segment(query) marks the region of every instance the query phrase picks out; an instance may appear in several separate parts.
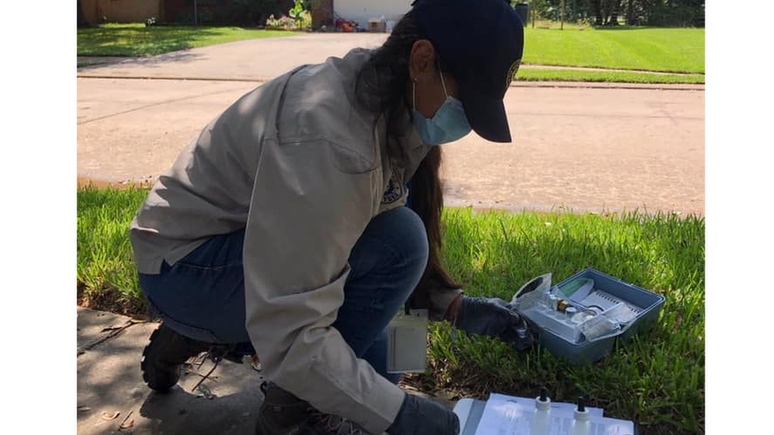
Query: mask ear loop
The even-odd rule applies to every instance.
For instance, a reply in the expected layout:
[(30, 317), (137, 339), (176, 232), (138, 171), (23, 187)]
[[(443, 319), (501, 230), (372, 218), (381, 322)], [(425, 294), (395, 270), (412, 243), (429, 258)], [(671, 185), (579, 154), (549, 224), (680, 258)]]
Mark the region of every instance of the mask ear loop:
[(416, 96), (416, 84), (417, 80), (418, 79), (414, 78), (412, 80), (412, 109), (415, 110), (416, 110), (416, 102), (415, 104)]
[(439, 73), (444, 91), (447, 99), (449, 97), (445, 84), (443, 77), (443, 73), (442, 73), (439, 68)]
[[(412, 78), (412, 109), (416, 110), (416, 86), (417, 80), (414, 76), (414, 78)], [(443, 76), (443, 74), (439, 68), (438, 70), (446, 98), (448, 99), (449, 97), (448, 93)]]

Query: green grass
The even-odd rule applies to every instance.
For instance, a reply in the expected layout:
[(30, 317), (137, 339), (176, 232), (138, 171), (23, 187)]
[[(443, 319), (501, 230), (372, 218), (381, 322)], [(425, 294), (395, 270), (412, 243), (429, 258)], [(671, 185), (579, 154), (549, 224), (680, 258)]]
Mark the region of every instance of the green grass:
[(575, 28), (553, 29), (532, 28), (528, 26), (525, 31), (524, 63), (548, 65), (595, 67), (606, 68), (643, 70), (671, 72), (705, 73), (705, 29), (677, 28), (652, 28), (622, 27), (614, 29)]
[(219, 44), (247, 39), (287, 36), (297, 34), (297, 32), (259, 30), (234, 27), (155, 26), (147, 27), (143, 24), (104, 24), (96, 28), (78, 29), (77, 34), (77, 56), (150, 56), (178, 50)]
[(563, 81), (596, 82), (637, 83), (658, 84), (705, 84), (705, 76), (701, 74), (659, 74), (632, 72), (612, 71), (593, 71), (573, 70), (526, 68), (521, 68), (516, 76), (516, 80), (521, 81)]
[(86, 60), (78, 60), (77, 63), (77, 68), (78, 68), (101, 65), (105, 64), (107, 62), (102, 61)]
[[(705, 226), (703, 217), (636, 213), (600, 215), (590, 214), (521, 212), (516, 215), (502, 212), (476, 213), (469, 209), (446, 209), (444, 216), (444, 262), (453, 277), (464, 284), (467, 295), (509, 298), (529, 278), (551, 271), (558, 282), (589, 265), (667, 297), (658, 322), (649, 332), (624, 345), (617, 346), (613, 353), (595, 365), (574, 366), (538, 348), (520, 354), (498, 340), (459, 334), (455, 339), (447, 323), (432, 324), (429, 353), (430, 369), (424, 376), (412, 377), (428, 389), (441, 388), (480, 397), (491, 391), (534, 397), (542, 384), (548, 387), (555, 401), (573, 401), (581, 393), (589, 395), (593, 405), (603, 407), (608, 416), (638, 421), (642, 434), (704, 434), (704, 320), (704, 244)], [(143, 309), (142, 295), (138, 289), (128, 236), (128, 226), (148, 191), (144, 190), (102, 190), (87, 188), (78, 190), (78, 283), (85, 298), (98, 308), (104, 303), (131, 311)]]
[(77, 200), (77, 280), (82, 296), (91, 306), (102, 307), (125, 313), (140, 313), (144, 311), (145, 304), (138, 285), (136, 269), (128, 236), (128, 228), (134, 216), (147, 195), (147, 190), (132, 189), (128, 190), (98, 189), (90, 187), (78, 189)]
[(475, 214), (469, 209), (446, 210), (444, 261), (451, 275), (465, 284), (466, 293), (472, 296), (499, 297), (509, 301), (516, 289), (532, 277), (551, 271), (558, 282), (589, 266), (665, 296), (666, 300), (660, 319), (650, 332), (619, 348), (601, 362), (584, 366), (573, 366), (539, 349), (524, 353), (517, 352), (497, 340), (465, 337), (461, 333), (455, 341), (447, 324), (433, 326), (430, 352), (432, 367), (428, 382), (433, 386), (481, 392), (495, 390), (529, 397), (537, 395), (539, 386), (546, 385), (552, 392), (555, 400), (572, 401), (582, 393), (588, 395), (611, 416), (636, 420), (647, 434), (695, 434), (704, 432), (704, 219), (692, 216), (681, 218), (675, 215), (630, 213), (610, 216), (565, 213)]

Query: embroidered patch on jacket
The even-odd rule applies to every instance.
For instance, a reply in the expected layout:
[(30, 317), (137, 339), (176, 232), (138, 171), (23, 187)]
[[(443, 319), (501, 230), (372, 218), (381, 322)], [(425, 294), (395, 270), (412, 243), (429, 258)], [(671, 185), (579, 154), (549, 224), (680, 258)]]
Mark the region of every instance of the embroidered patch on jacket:
[(382, 204), (391, 204), (399, 200), (403, 195), (405, 191), (404, 186), (400, 183), (395, 181), (394, 178), (390, 178), (387, 188), (384, 193), (382, 201)]

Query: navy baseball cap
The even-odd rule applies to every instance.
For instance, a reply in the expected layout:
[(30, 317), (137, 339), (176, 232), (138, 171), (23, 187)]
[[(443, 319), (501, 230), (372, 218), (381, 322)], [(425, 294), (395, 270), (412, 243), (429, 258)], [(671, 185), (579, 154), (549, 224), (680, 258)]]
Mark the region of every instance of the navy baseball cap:
[(517, 13), (507, 0), (415, 0), (412, 6), (419, 26), (459, 84), (460, 98), (470, 125), (477, 134), (488, 140), (496, 142), (512, 142), (503, 101), (504, 96), (521, 62), (524, 42), (523, 25)]

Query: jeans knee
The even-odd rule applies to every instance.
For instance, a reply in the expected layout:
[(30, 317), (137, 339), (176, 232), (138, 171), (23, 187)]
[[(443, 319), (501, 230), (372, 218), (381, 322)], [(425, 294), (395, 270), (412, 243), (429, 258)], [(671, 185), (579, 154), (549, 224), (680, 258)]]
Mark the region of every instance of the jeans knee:
[(429, 256), (429, 250), (427, 234), (424, 224), (418, 214), (407, 207), (399, 207), (388, 213), (394, 213), (393, 220), (391, 227), (393, 232), (392, 237), (393, 249), (398, 255), (402, 259), (407, 263), (406, 266), (417, 269), (420, 276), (424, 272)]

